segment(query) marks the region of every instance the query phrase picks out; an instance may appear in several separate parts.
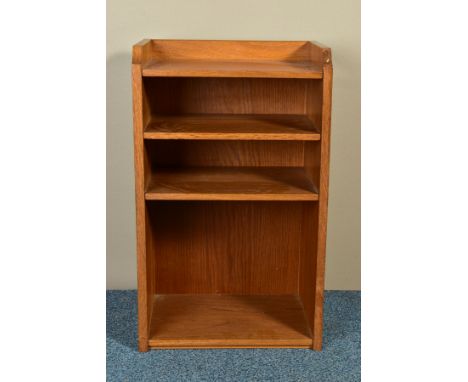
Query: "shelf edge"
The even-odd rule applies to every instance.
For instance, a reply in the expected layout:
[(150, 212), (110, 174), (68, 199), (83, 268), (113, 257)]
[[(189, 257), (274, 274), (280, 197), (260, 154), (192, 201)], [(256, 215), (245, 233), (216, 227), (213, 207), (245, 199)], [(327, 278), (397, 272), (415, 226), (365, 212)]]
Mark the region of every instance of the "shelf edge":
[(144, 139), (151, 140), (249, 140), (272, 141), (320, 141), (320, 133), (288, 134), (272, 134), (266, 133), (262, 134), (258, 133), (182, 133), (160, 132), (144, 131)]
[(176, 200), (180, 201), (184, 200), (201, 201), (217, 201), (215, 200), (224, 201), (318, 201), (319, 197), (317, 193), (294, 194), (219, 194), (197, 193), (184, 194), (176, 193), (178, 194), (161, 193), (147, 192), (145, 195), (145, 200)]

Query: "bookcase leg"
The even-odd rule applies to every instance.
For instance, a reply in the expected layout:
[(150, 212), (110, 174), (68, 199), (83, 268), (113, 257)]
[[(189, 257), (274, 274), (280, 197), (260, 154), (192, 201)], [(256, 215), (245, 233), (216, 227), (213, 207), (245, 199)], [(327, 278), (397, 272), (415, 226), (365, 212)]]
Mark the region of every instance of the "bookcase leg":
[(322, 351), (322, 340), (321, 336), (316, 336), (320, 338), (315, 338), (313, 342), (312, 349), (312, 350), (317, 351)]
[(148, 341), (145, 339), (139, 339), (139, 343), (138, 348), (139, 352), (147, 352), (149, 349), (148, 345)]

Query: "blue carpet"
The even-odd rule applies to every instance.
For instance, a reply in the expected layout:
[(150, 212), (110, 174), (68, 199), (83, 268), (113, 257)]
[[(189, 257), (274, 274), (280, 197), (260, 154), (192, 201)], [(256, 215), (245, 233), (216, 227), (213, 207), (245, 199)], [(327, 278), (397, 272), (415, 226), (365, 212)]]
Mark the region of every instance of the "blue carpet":
[(155, 350), (144, 353), (137, 352), (136, 291), (107, 291), (107, 381), (114, 381), (234, 381), (317, 381), (321, 382), (360, 381), (360, 292), (350, 291), (327, 291), (325, 295), (324, 318), (324, 331), (323, 352), (318, 352), (302, 349), (249, 349), (205, 350)]

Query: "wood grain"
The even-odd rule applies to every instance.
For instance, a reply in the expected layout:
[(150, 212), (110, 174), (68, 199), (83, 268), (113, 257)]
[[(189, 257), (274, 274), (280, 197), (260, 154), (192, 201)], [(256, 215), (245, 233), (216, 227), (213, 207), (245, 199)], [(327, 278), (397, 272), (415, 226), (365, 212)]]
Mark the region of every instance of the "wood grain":
[(318, 231), (317, 242), (316, 273), (315, 278), (316, 282), (315, 295), (314, 323), (313, 324), (313, 337), (314, 341), (313, 346), (313, 350), (321, 350), (322, 346), (323, 326), (323, 311), (325, 263), (328, 211), (329, 168), (330, 150), (331, 122), (332, 82), (333, 70), (331, 62), (331, 54), (328, 48), (327, 53), (330, 59), (324, 66), (323, 92), (322, 115), (322, 124), (321, 128), (322, 136), (320, 155), (320, 184), (319, 188), (321, 197), (318, 206)]
[(144, 39), (133, 46), (132, 51), (132, 65), (138, 65), (140, 74), (139, 75), (141, 78), (141, 65), (151, 60), (153, 56), (153, 44), (152, 40)]
[(303, 115), (247, 115), (225, 114), (196, 114), (192, 115), (157, 115), (152, 118), (145, 130), (144, 139), (170, 139), (205, 140), (286, 140), (315, 141), (320, 139), (320, 135), (307, 117)]
[(311, 347), (312, 341), (305, 319), (302, 307), (297, 296), (291, 295), (265, 296), (257, 295), (155, 295), (154, 309), (149, 346), (153, 348), (199, 348), (208, 347), (227, 348), (234, 347), (238, 348), (247, 347)]
[(143, 76), (159, 76), (176, 77), (180, 76), (201, 77), (232, 77), (303, 78), (322, 78), (322, 66), (323, 62), (322, 49), (310, 42), (304, 41), (287, 42), (283, 41), (227, 41), (205, 40), (145, 40), (134, 47), (134, 62), (142, 65)]
[(297, 294), (297, 285), (298, 265), (302, 239), (301, 220), (305, 204), (316, 204), (316, 202), (220, 201), (152, 201), (147, 203), (153, 225), (153, 235), (155, 242), (155, 248), (152, 254), (156, 260), (156, 293), (165, 294), (209, 293), (240, 294)]
[(187, 167), (185, 168), (168, 168), (160, 169), (153, 173), (145, 196), (146, 200), (246, 200), (313, 201), (319, 200), (316, 188), (307, 178), (305, 172), (302, 168), (271, 168), (265, 167), (261, 168), (241, 167)]
[(299, 141), (260, 141), (238, 140), (146, 140), (145, 145), (150, 158), (152, 172), (156, 172), (159, 167), (201, 167), (212, 166), (247, 167), (304, 167), (303, 143)]
[(134, 157), (135, 179), (136, 211), (137, 272), (138, 284), (138, 322), (139, 344), (139, 351), (148, 351), (149, 323), (151, 319), (152, 303), (152, 295), (149, 290), (148, 275), (151, 279), (152, 274), (147, 274), (147, 250), (146, 246), (147, 234), (148, 229), (144, 196), (145, 184), (145, 158), (143, 140), (143, 109), (141, 69), (139, 65), (132, 64), (133, 113), (134, 137)]
[(316, 44), (306, 41), (265, 41), (205, 40), (167, 40), (151, 39), (152, 49), (152, 59), (167, 60), (246, 60), (258, 60), (285, 61), (289, 62), (313, 60), (312, 50), (316, 49)]
[(322, 348), (324, 275), (327, 219), (332, 75), (331, 50), (315, 42), (163, 40), (144, 40), (133, 47), (132, 63), (138, 282), (138, 323), (139, 351), (145, 351), (149, 348), (308, 347), (318, 350)]
[(161, 77), (143, 78), (151, 109), (152, 115), (207, 114), (286, 114), (305, 115), (307, 111), (306, 99), (309, 83), (317, 80), (297, 79), (234, 78), (204, 78), (182, 77), (167, 78)]
[(318, 203), (304, 203), (302, 211), (301, 238), (301, 242), (299, 258), (298, 275), (298, 292), (310, 327), (313, 332), (315, 318), (316, 306), (316, 300), (315, 296), (316, 290), (317, 239), (318, 233)]
[(249, 78), (302, 78), (317, 79), (322, 78), (322, 67), (316, 64), (309, 62), (290, 62), (268, 61), (222, 61), (186, 60), (156, 61), (154, 60), (147, 63), (142, 70), (143, 76), (148, 77), (219, 77), (228, 78), (232, 77)]

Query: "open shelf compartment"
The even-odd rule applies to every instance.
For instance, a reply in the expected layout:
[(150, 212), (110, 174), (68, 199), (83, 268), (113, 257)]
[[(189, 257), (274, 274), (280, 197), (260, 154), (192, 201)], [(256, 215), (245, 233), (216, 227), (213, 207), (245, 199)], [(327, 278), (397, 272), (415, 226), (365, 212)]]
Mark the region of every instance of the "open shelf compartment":
[(151, 77), (143, 79), (144, 101), (143, 105), (144, 119), (144, 139), (229, 140), (283, 140), (316, 141), (321, 139), (320, 122), (315, 108), (321, 101), (321, 86), (319, 81), (304, 79), (276, 78), (271, 79), (259, 78), (241, 78)]
[(213, 348), (286, 347), (309, 348), (313, 345), (310, 332), (301, 301), (297, 295), (241, 295), (185, 294), (183, 295), (155, 295), (154, 299), (149, 344), (151, 348)]
[[(304, 158), (304, 142), (294, 141), (270, 141), (172, 140), (151, 140), (146, 142), (148, 165), (148, 178), (145, 193), (145, 200), (254, 200), (263, 201), (267, 200), (288, 201), (317, 201), (319, 197), (317, 188), (314, 182), (314, 177), (317, 173), (311, 165), (307, 167)], [(318, 150), (318, 142), (308, 142), (313, 146)]]
[(148, 223), (147, 242), (148, 282), (151, 287), (149, 346), (154, 348), (257, 347), (297, 347), (310, 348), (312, 344), (310, 313), (313, 309), (313, 299), (309, 300), (307, 289), (313, 287), (309, 283), (314, 271), (315, 250), (312, 241), (315, 235), (305, 234), (317, 224), (318, 208), (316, 202), (194, 201), (147, 201)]
[(322, 66), (320, 61), (321, 57), (316, 57), (314, 47), (310, 42), (302, 41), (290, 42), (242, 41), (203, 41), (151, 40), (145, 61), (142, 66), (142, 75), (146, 77), (216, 77), (297, 78), (321, 79), (323, 75)]

